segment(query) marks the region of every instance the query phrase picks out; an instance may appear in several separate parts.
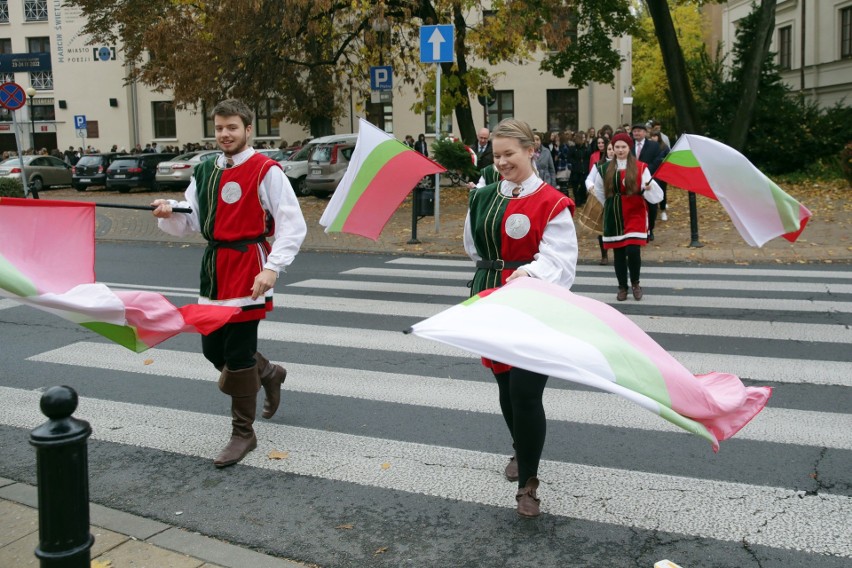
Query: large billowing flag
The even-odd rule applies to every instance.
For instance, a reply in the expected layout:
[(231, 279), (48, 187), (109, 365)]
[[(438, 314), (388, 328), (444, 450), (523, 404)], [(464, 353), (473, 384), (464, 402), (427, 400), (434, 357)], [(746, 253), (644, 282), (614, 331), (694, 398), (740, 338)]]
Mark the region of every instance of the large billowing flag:
[(733, 148), (712, 139), (692, 134), (683, 134), (654, 175), (655, 178), (719, 201), (731, 218), (739, 233), (749, 245), (759, 247), (779, 235), (794, 243), (802, 231), (811, 215), (809, 210), (785, 192), (761, 172), (744, 156)]
[(717, 452), (721, 440), (728, 439), (742, 428), (764, 408), (772, 392), (770, 387), (746, 387), (736, 375), (718, 372), (694, 376), (627, 317), (604, 303), (575, 294), (564, 288), (532, 278), (519, 278), (497, 290), (484, 292), (413, 326), (410, 331), (416, 335), (458, 347), (490, 359), (551, 376), (598, 388), (621, 396), (655, 413), (679, 427), (708, 440)]
[(149, 292), (125, 291), (114, 292), (104, 285), (95, 282), (94, 261), (95, 204), (88, 203), (6, 198), (0, 198), (0, 297), (6, 297), (77, 323), (136, 352), (141, 352), (181, 332), (210, 333), (225, 324), (240, 309), (220, 306), (192, 305), (177, 308), (160, 294)]
[(326, 233), (342, 232), (360, 235), (375, 240), (392, 215), (422, 177), (444, 171), (444, 167), (415, 151), (365, 120), (360, 118), (358, 139), (347, 170), (331, 199), (319, 222), (324, 227)]

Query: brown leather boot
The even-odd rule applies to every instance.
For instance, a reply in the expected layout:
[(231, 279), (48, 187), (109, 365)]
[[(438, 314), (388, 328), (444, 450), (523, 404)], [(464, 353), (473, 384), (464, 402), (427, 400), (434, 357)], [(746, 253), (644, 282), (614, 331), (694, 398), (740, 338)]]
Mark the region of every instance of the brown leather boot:
[(219, 468), (235, 464), (241, 460), (251, 451), (257, 447), (257, 440), (252, 426), (256, 415), (257, 393), (261, 387), (256, 366), (245, 369), (232, 371), (225, 366), (219, 381), (219, 389), (231, 396), (232, 422), (232, 433), (229, 441), (221, 452), (214, 460), (214, 465)]
[(517, 514), (522, 517), (527, 518), (534, 518), (540, 515), (540, 499), (537, 498), (536, 492), (539, 485), (539, 480), (535, 477), (530, 477), (523, 488), (519, 489), (516, 495), (517, 507)]
[(641, 300), (643, 296), (643, 292), (641, 287), (638, 282), (632, 284), (632, 290), (633, 296), (635, 300), (639, 301)]
[(279, 365), (273, 364), (266, 359), (261, 353), (257, 352), (255, 356), (259, 376), (261, 384), (265, 392), (265, 397), (262, 415), (263, 419), (269, 419), (275, 414), (280, 404), (281, 390), (281, 385), (285, 381), (288, 371)]
[(617, 301), (625, 301), (627, 298), (627, 290), (628, 289), (619, 287), (617, 294), (617, 298), (616, 296)]
[(513, 454), (505, 468), (504, 474), (507, 480), (512, 481), (517, 481), (519, 477), (519, 472), (516, 454)]

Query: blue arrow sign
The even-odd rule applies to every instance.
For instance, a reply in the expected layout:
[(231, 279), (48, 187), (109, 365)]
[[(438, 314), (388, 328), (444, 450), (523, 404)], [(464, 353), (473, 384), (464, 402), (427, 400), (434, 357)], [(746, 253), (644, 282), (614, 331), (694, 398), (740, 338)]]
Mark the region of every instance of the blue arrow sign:
[(393, 75), (391, 66), (372, 66), (370, 69), (370, 80), (371, 90), (376, 91), (383, 91), (392, 90), (393, 84)]
[(85, 115), (75, 115), (74, 118), (75, 129), (87, 129), (87, 120)]
[(432, 63), (453, 62), (454, 58), (454, 26), (450, 25), (434, 25), (420, 27), (420, 63)]

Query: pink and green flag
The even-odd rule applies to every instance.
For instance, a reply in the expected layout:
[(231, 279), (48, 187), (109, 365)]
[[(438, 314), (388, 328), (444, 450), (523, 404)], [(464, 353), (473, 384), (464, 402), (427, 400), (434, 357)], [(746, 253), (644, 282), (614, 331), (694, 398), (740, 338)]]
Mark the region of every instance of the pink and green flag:
[(444, 171), (444, 167), (415, 151), (365, 120), (360, 118), (358, 139), (347, 170), (332, 197), (319, 222), (324, 227), (326, 233), (341, 232), (355, 234), (376, 240), (389, 219), (420, 179), (426, 176)]
[(744, 156), (733, 148), (712, 139), (692, 134), (683, 134), (654, 175), (655, 178), (719, 201), (730, 217), (739, 233), (749, 245), (760, 247), (768, 241), (779, 236), (793, 242), (799, 237), (812, 213), (808, 209), (785, 192), (761, 172)]
[(160, 294), (141, 291), (113, 291), (103, 284), (95, 283), (94, 263), (95, 259), (95, 204), (89, 203), (7, 198), (0, 198), (0, 295), (58, 316), (83, 326), (133, 351), (141, 352), (181, 332), (210, 333), (225, 324), (240, 309), (230, 307), (199, 305), (176, 307)]
[(418, 336), (452, 345), (490, 359), (554, 377), (590, 386), (622, 396), (681, 428), (709, 441), (717, 452), (720, 441), (732, 437), (764, 408), (773, 391), (768, 387), (746, 387), (737, 376), (721, 372), (693, 375), (628, 318), (607, 304), (573, 293), (565, 288), (533, 278), (519, 278), (499, 289), (486, 291), (413, 326), (410, 331)]

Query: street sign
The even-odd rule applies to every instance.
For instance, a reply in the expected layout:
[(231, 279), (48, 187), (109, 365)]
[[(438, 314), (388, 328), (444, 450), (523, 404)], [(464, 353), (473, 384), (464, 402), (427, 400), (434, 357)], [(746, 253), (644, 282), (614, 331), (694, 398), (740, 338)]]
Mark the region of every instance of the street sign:
[(0, 87), (0, 106), (12, 111), (17, 110), (24, 106), (26, 99), (26, 95), (23, 88), (15, 82), (5, 82)]
[(387, 91), (392, 89), (393, 85), (393, 74), (391, 66), (372, 66), (370, 69), (370, 80), (371, 90), (376, 91)]
[(85, 115), (74, 115), (74, 122), (75, 128), (79, 130), (87, 128), (87, 121)]
[(434, 25), (420, 27), (420, 63), (432, 63), (453, 62), (454, 58), (454, 25)]

